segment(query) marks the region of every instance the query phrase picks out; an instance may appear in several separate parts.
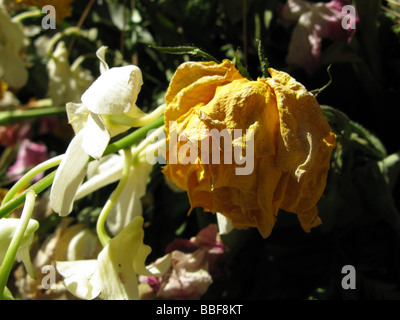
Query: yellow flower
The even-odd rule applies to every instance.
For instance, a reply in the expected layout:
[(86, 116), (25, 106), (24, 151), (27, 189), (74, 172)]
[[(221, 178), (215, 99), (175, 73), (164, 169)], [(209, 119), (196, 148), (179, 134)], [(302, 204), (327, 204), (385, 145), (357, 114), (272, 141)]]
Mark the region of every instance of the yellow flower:
[[(189, 213), (196, 207), (202, 207), (207, 211), (222, 214), (230, 220), (235, 228), (242, 229), (256, 226), (264, 238), (270, 235), (279, 209), (296, 213), (303, 229), (307, 232), (321, 223), (316, 205), (323, 193), (330, 164), (330, 157), (336, 142), (336, 138), (313, 95), (302, 85), (286, 73), (270, 69), (271, 78), (252, 81), (242, 77), (230, 60), (225, 60), (220, 64), (209, 62), (186, 62), (179, 67), (171, 81), (166, 96), (165, 123), (167, 138), (167, 164), (163, 171), (168, 179), (187, 191), (191, 205)], [(253, 169), (247, 174), (237, 174), (237, 165), (224, 162), (233, 146), (239, 146), (253, 157)], [(200, 149), (206, 139), (211, 144), (220, 136), (209, 133), (213, 130), (233, 132), (240, 129), (241, 136), (235, 136), (230, 145), (219, 143), (218, 148)], [(185, 161), (182, 157), (194, 151), (187, 147), (187, 143), (199, 149), (196, 161)], [(216, 151), (221, 160), (218, 164), (212, 161)], [(178, 154), (175, 162), (169, 155), (174, 152)], [(203, 161), (204, 152), (208, 153), (209, 162)], [(253, 142), (253, 155), (247, 143)]]
[(56, 22), (57, 24), (61, 23), (64, 19), (72, 15), (72, 7), (71, 5), (74, 0), (17, 0), (17, 3), (23, 3), (29, 6), (35, 6), (39, 8), (41, 8), (45, 6), (46, 5), (50, 5), (54, 7), (56, 12)]

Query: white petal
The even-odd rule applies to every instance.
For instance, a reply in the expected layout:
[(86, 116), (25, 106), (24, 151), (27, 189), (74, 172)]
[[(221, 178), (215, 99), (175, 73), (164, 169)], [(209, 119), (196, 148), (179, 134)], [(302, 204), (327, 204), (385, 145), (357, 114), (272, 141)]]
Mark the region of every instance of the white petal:
[(98, 264), (97, 260), (82, 260), (78, 261), (60, 261), (56, 262), (56, 268), (59, 273), (64, 277), (64, 283), (67, 289), (72, 293), (79, 298), (84, 299), (90, 300), (96, 298), (100, 293), (100, 284), (95, 281), (94, 275), (97, 269)]
[(145, 262), (148, 255), (151, 251), (150, 247), (143, 244), (144, 233), (143, 228), (143, 217), (135, 217), (118, 235), (111, 239), (106, 246), (98, 256), (98, 263), (97, 275), (101, 284), (101, 297), (104, 299), (122, 299), (131, 300), (139, 298), (137, 275), (136, 269), (145, 269)]
[(129, 249), (123, 247), (119, 250), (112, 249), (107, 245), (99, 255), (99, 262), (96, 276), (101, 284), (101, 298), (107, 300), (137, 300), (139, 296), (138, 289), (138, 282), (136, 273), (132, 266), (132, 261), (128, 258), (132, 258), (132, 255), (128, 253)]
[(106, 46), (103, 46), (99, 48), (96, 53), (97, 56), (100, 61), (100, 72), (101, 74), (110, 69), (109, 68), (109, 67), (105, 60), (105, 55), (107, 48)]
[[(114, 172), (116, 167), (122, 168), (124, 164), (124, 157), (122, 156), (123, 152), (124, 151), (120, 150), (119, 154), (113, 153), (103, 157), (98, 161), (93, 161), (89, 164), (87, 174), (87, 178), (90, 179), (98, 175), (103, 174), (106, 172), (110, 171)], [(119, 178), (115, 180), (115, 181), (119, 180)]]
[(148, 177), (151, 171), (153, 166), (145, 161), (146, 162), (140, 162), (131, 167), (127, 183), (120, 196), (111, 210), (107, 219), (107, 226), (112, 234), (116, 235), (129, 224), (129, 223), (134, 217), (142, 215), (142, 205), (141, 198), (145, 195), (146, 191)]
[(150, 276), (159, 277), (163, 275), (169, 268), (171, 266), (172, 254), (169, 254), (157, 260), (157, 263), (153, 264), (152, 264), (146, 267), (146, 272), (142, 272), (139, 274)]
[(108, 70), (101, 74), (99, 78), (94, 82), (82, 96), (81, 100), (91, 112), (99, 114), (121, 114), (129, 112), (132, 107), (134, 106), (143, 83), (141, 70), (137, 66), (129, 65), (131, 66), (116, 67)]
[(89, 110), (81, 103), (73, 103), (71, 102), (66, 104), (67, 116), (68, 116), (69, 124), (71, 124), (75, 133), (76, 134), (84, 128), (88, 118), (89, 114)]
[[(122, 157), (115, 154), (111, 154), (106, 157), (101, 158), (100, 161), (93, 161), (89, 164), (89, 168), (87, 174), (88, 180), (81, 185), (77, 192), (75, 200), (80, 199), (107, 185), (115, 182), (120, 179), (122, 174), (124, 161)], [(96, 168), (90, 168), (95, 166), (98, 166)]]
[[(103, 299), (122, 300), (135, 300), (139, 298), (137, 276), (134, 267), (134, 262), (137, 258), (139, 249), (143, 244), (143, 231), (142, 229), (143, 219), (140, 217), (134, 220), (120, 233), (116, 237), (112, 238), (106, 246), (98, 256), (99, 265), (98, 266), (97, 275), (101, 284), (101, 296)], [(147, 256), (140, 257), (143, 262)]]
[(50, 205), (54, 211), (58, 213), (61, 216), (66, 216), (72, 211), (74, 198), (77, 190), (81, 184), (85, 176), (87, 168), (88, 158), (89, 158), (87, 154), (82, 148), (82, 141), (84, 132), (86, 131), (82, 130), (73, 138), (57, 170), (50, 193)]
[(217, 221), (219, 229), (219, 234), (227, 234), (232, 231), (233, 227), (233, 225), (231, 221), (226, 217), (220, 213), (217, 212), (216, 214), (217, 218)]
[(84, 131), (82, 143), (82, 147), (84, 151), (95, 159), (99, 160), (103, 154), (108, 144), (110, 139), (110, 135), (101, 117), (97, 114), (89, 113), (88, 120), (87, 118), (86, 127), (81, 131)]

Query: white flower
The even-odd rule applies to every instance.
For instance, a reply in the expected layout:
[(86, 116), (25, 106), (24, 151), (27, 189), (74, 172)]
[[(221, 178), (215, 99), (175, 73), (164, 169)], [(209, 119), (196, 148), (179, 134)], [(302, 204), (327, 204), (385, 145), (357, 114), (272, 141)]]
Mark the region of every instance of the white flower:
[(88, 70), (81, 69), (80, 63), (83, 61), (79, 58), (70, 66), (68, 55), (68, 51), (64, 42), (60, 41), (58, 44), (47, 64), (47, 69), (49, 77), (49, 84), (48, 95), (52, 100), (54, 105), (61, 105), (70, 102), (79, 102), (82, 94), (90, 85), (93, 81), (93, 78)]
[(28, 40), (23, 33), (22, 25), (17, 21), (13, 21), (4, 7), (0, 4), (0, 78), (3, 78), (12, 88), (20, 88), (24, 86), (28, 79), (28, 73), (25, 66), (25, 63), (21, 56), (21, 51), (26, 45)]
[[(140, 110), (135, 103), (143, 81), (140, 69), (132, 65), (109, 69), (104, 59), (106, 47), (102, 47), (96, 52), (101, 62), (100, 67), (101, 75), (85, 92), (82, 96), (82, 103), (67, 103), (67, 111), (69, 120), (76, 134), (72, 140), (58, 169), (51, 189), (50, 204), (54, 211), (63, 216), (67, 215), (71, 212), (75, 195), (85, 176), (89, 155), (98, 161), (103, 154), (112, 136), (119, 134), (136, 125), (140, 126), (160, 116), (159, 109), (148, 115)], [(129, 123), (121, 125), (120, 121)]]
[(222, 235), (230, 233), (233, 229), (234, 228), (232, 222), (225, 216), (218, 212), (216, 214), (218, 226), (219, 228), (219, 234)]
[[(30, 256), (29, 250), (34, 238), (34, 232), (39, 228), (39, 224), (35, 219), (30, 219), (19, 247), (17, 253), (16, 257), (18, 261), (22, 261), (24, 264), (26, 269), (31, 277), (35, 279), (35, 273), (34, 268), (31, 261)], [(1, 265), (7, 252), (8, 248), (15, 233), (18, 227), (21, 222), (20, 219), (10, 218), (4, 218), (0, 220), (0, 265)]]
[(156, 265), (145, 266), (145, 261), (152, 249), (148, 246), (143, 244), (144, 232), (142, 228), (143, 222), (143, 217), (135, 217), (128, 225), (125, 229), (114, 238), (113, 237), (100, 253), (97, 260), (64, 261), (55, 263), (58, 271), (64, 278), (64, 283), (68, 290), (76, 296), (82, 299), (92, 299), (99, 297), (105, 300), (134, 300), (139, 298), (138, 285), (138, 275), (157, 276), (161, 276), (169, 268), (171, 257), (168, 255)]
[[(145, 195), (147, 185), (148, 177), (153, 167), (154, 163), (148, 161), (147, 156), (147, 152), (165, 144), (165, 136), (163, 134), (164, 127), (160, 127), (154, 131), (136, 147), (131, 150), (134, 160), (130, 168), (129, 174), (126, 185), (110, 212), (106, 222), (109, 232), (114, 235), (118, 234), (134, 217), (142, 215), (142, 205), (141, 198)], [(109, 184), (116, 182), (121, 179), (124, 163), (124, 155), (122, 153), (109, 155), (96, 162), (90, 162), (87, 173), (87, 181), (80, 186), (76, 194), (75, 200), (80, 199)], [(154, 138), (160, 135), (164, 138), (158, 139), (156, 143), (152, 143)]]

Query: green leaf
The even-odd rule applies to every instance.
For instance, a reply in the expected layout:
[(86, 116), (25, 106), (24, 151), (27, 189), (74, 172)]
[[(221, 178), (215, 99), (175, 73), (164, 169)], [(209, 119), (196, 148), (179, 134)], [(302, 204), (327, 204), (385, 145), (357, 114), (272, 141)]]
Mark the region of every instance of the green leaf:
[(251, 81), (252, 81), (252, 79), (248, 71), (243, 65), (240, 60), (239, 55), (238, 49), (237, 51), (236, 49), (235, 56), (233, 62), (235, 66), (239, 71), (241, 75)]
[(271, 76), (268, 71), (269, 66), (269, 62), (267, 58), (265, 56), (263, 51), (262, 46), (261, 40), (257, 40), (258, 42), (258, 56), (260, 61), (261, 69), (264, 78), (272, 77)]
[(325, 105), (321, 105), (321, 108), (329, 123), (336, 134), (341, 134), (344, 141), (350, 142), (353, 146), (362, 151), (363, 154), (380, 160), (386, 157), (387, 155), (386, 149), (378, 137), (377, 137), (364, 127), (362, 125), (351, 120), (346, 114), (339, 110)]
[(189, 46), (166, 47), (155, 46), (149, 46), (152, 48), (165, 53), (172, 54), (176, 54), (181, 55), (188, 54), (193, 56), (200, 57), (206, 60), (215, 62), (220, 63), (216, 58), (209, 54), (203, 51), (197, 47)]
[(346, 140), (350, 137), (349, 126), (349, 122), (350, 120), (348, 116), (343, 112), (337, 109), (330, 106), (325, 105), (321, 105), (321, 109), (328, 121), (333, 130), (336, 134), (342, 134)]
[(367, 143), (365, 144), (364, 144), (372, 154), (376, 157), (381, 159), (385, 157), (386, 157), (387, 153), (385, 148), (381, 141), (373, 134), (368, 130), (362, 126), (362, 125), (351, 120), (349, 121), (350, 129), (352, 132), (357, 134), (360, 138), (365, 139)]
[(398, 152), (388, 156), (381, 161), (378, 162), (378, 165), (388, 185), (390, 191), (393, 191), (400, 173), (400, 152)]

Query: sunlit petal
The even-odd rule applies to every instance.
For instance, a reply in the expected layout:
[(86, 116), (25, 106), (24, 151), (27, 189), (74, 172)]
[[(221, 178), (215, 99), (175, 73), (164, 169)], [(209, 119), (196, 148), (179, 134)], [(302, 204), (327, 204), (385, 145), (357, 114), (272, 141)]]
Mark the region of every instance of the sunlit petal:
[(82, 147), (82, 141), (85, 133), (83, 129), (73, 138), (57, 170), (51, 190), (50, 197), (50, 204), (54, 211), (62, 216), (66, 216), (72, 211), (74, 198), (77, 190), (81, 184), (85, 176), (89, 157)]
[(110, 135), (101, 117), (96, 114), (90, 113), (87, 120), (82, 140), (82, 147), (84, 151), (95, 159), (99, 160), (103, 154), (107, 146), (110, 139)]
[(103, 46), (99, 48), (96, 53), (97, 56), (100, 61), (100, 72), (101, 74), (109, 70), (109, 67), (107, 63), (106, 64), (105, 56), (107, 49), (107, 47), (105, 46)]
[(91, 260), (65, 261), (60, 261), (56, 262), (56, 266), (57, 270), (64, 278), (64, 283), (67, 289), (72, 293), (79, 298), (84, 299), (90, 300), (96, 298), (100, 293), (100, 288), (99, 284), (95, 280), (94, 275), (97, 269), (98, 261), (93, 259)]
[(137, 67), (130, 64), (129, 66), (115, 67), (103, 72), (82, 96), (82, 101), (91, 112), (99, 114), (121, 114), (129, 112), (134, 105), (143, 83), (141, 70)]
[[(34, 239), (34, 234), (39, 227), (39, 222), (33, 219), (30, 219), (19, 247), (17, 253), (16, 257), (18, 261), (22, 261), (27, 271), (33, 279), (35, 277), (35, 273), (30, 256), (30, 247)], [(0, 219), (0, 266), (3, 261), (14, 234), (21, 222), (20, 219), (10, 218), (6, 219), (2, 218), (4, 219)]]
[(70, 125), (72, 125), (73, 129), (75, 133), (76, 134), (84, 128), (89, 116), (89, 110), (81, 103), (73, 103), (71, 102), (66, 104), (66, 106), (67, 114)]
[(93, 161), (89, 163), (87, 175), (88, 180), (83, 183), (79, 188), (75, 200), (80, 199), (97, 190), (109, 184), (113, 183), (117, 181), (121, 178), (123, 168), (124, 160), (120, 155), (112, 154), (107, 156), (100, 159), (100, 161)]
[[(119, 233), (116, 237), (111, 239), (107, 245), (99, 255), (98, 259), (99, 263), (98, 268), (98, 276), (102, 286), (101, 295), (103, 299), (121, 299), (125, 300), (138, 299), (139, 295), (138, 290), (137, 269), (141, 269), (141, 263), (143, 265), (151, 249), (143, 243), (144, 232), (142, 228), (143, 222), (143, 217), (137, 217), (130, 222), (126, 228)], [(139, 264), (140, 268), (136, 268)]]
[(110, 213), (107, 219), (107, 226), (112, 234), (117, 234), (128, 225), (128, 224), (134, 217), (142, 215), (142, 205), (141, 198), (146, 194), (147, 180), (153, 166), (145, 161), (143, 162), (139, 162), (132, 166), (130, 171), (128, 180), (126, 185), (120, 196), (110, 212)]

